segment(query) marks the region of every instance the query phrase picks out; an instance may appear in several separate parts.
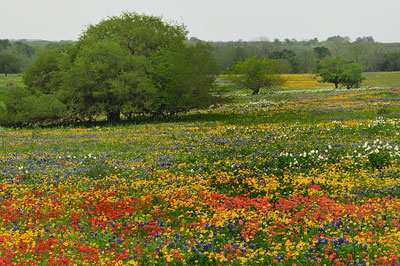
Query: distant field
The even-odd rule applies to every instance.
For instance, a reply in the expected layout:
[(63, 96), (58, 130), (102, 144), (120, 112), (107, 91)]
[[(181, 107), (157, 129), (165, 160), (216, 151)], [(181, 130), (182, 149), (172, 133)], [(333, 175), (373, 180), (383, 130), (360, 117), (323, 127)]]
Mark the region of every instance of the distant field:
[[(400, 72), (367, 72), (362, 75), (366, 78), (361, 85), (363, 87), (377, 87), (400, 88)], [(332, 88), (334, 84), (325, 83), (321, 83), (317, 80), (313, 74), (287, 74), (283, 76), (289, 79), (283, 87), (283, 88), (294, 89), (309, 89)]]
[[(286, 84), (281, 87), (284, 89), (313, 89), (332, 88), (334, 84), (324, 83), (319, 83), (313, 74), (285, 74), (283, 75), (287, 80)], [(362, 82), (362, 87), (381, 87), (396, 88), (400, 88), (400, 72), (368, 72), (363, 74), (366, 79)], [(14, 87), (23, 86), (22, 75), (20, 74), (11, 74), (6, 77), (3, 75), (0, 76), (0, 95), (7, 89)], [(218, 80), (225, 80), (230, 77), (222, 74)]]
[[(335, 86), (330, 83), (319, 83), (314, 74), (284, 74), (283, 76), (288, 80), (282, 87), (282, 89), (317, 89), (332, 88)], [(361, 85), (363, 87), (375, 87), (396, 88), (400, 88), (400, 72), (368, 72), (363, 74), (366, 79)], [(220, 81), (228, 80), (229, 76), (225, 75), (221, 75), (219, 78)]]
[(0, 75), (0, 97), (3, 95), (6, 90), (14, 87), (23, 86), (22, 75), (20, 74), (9, 74), (6, 78), (4, 75)]

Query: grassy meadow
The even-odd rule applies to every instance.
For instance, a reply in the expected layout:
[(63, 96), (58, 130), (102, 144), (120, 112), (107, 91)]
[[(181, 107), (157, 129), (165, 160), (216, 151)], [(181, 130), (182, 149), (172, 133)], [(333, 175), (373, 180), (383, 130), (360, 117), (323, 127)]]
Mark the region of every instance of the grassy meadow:
[(16, 87), (21, 87), (24, 85), (22, 79), (22, 75), (20, 74), (8, 74), (8, 76), (6, 78), (4, 75), (0, 75), (0, 101), (3, 95), (4, 96), (5, 91)]
[[(331, 84), (320, 84), (307, 75), (290, 75), (285, 88), (262, 91), (260, 95), (251, 96), (249, 91), (235, 91), (220, 79), (220, 84), (233, 98), (234, 102), (180, 115), (174, 122), (109, 126), (36, 128), (24, 129), (0, 128), (0, 265), (400, 265), (400, 137), (400, 73), (366, 73), (365, 87), (357, 89), (332, 89)], [(0, 77), (0, 91), (6, 89), (9, 82)], [(10, 76), (18, 84), (18, 76)]]

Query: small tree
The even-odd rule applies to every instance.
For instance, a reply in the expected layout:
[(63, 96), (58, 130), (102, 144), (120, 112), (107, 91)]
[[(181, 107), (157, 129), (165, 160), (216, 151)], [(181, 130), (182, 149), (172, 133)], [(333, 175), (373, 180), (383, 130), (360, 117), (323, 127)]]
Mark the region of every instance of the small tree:
[(350, 64), (340, 57), (330, 58), (332, 57), (327, 57), (318, 63), (316, 70), (316, 76), (321, 78), (318, 82), (329, 83), (334, 83), (336, 88), (338, 88), (340, 83), (347, 88), (358, 87), (361, 83), (364, 78), (362, 76), (362, 69), (360, 65), (354, 63)]
[(365, 79), (362, 75), (362, 68), (360, 65), (353, 63), (354, 64), (349, 64), (341, 75), (340, 78), (340, 84), (344, 85), (348, 89), (352, 88), (353, 87), (358, 88), (363, 80)]
[(319, 62), (316, 68), (315, 72), (317, 77), (321, 77), (321, 79), (317, 81), (324, 83), (331, 83), (335, 84), (335, 88), (338, 88), (339, 84), (341, 80), (341, 76), (345, 69), (346, 64), (344, 59), (340, 57), (334, 57), (336, 58), (329, 57), (325, 57), (324, 59)]
[(253, 90), (253, 95), (257, 95), (262, 87), (269, 88), (278, 86), (283, 84), (286, 80), (279, 75), (284, 71), (285, 67), (279, 64), (277, 60), (271, 59), (266, 58), (262, 59), (256, 56), (246, 59), (237, 63), (234, 67), (232, 71), (233, 74), (238, 74), (240, 75), (234, 78), (234, 82), (245, 88)]

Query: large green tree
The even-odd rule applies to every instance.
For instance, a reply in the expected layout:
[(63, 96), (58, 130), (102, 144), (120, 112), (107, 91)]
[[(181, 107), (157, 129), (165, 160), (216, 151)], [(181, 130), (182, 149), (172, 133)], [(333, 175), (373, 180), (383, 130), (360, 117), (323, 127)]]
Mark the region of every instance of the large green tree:
[(210, 54), (209, 47), (201, 43), (189, 46), (187, 42), (186, 30), (184, 26), (165, 23), (159, 17), (140, 15), (133, 13), (124, 13), (119, 16), (109, 18), (89, 27), (75, 44), (62, 51), (51, 50), (40, 55), (35, 63), (27, 69), (24, 75), (24, 79), (28, 88), (32, 93), (53, 94), (66, 105), (71, 116), (78, 119), (89, 119), (105, 116), (108, 121), (118, 121), (123, 113), (127, 118), (136, 115), (147, 115), (168, 117), (179, 112), (183, 112), (195, 107), (203, 107), (211, 102), (210, 90), (215, 79), (216, 67)]
[(139, 15), (135, 13), (125, 13), (120, 16), (110, 18), (88, 28), (71, 52), (71, 67), (66, 76), (66, 86), (71, 93), (70, 105), (76, 112), (90, 117), (96, 114), (104, 113), (109, 121), (117, 121), (122, 113), (129, 117), (133, 114), (148, 114), (158, 116), (167, 116), (201, 106), (210, 101), (209, 92), (215, 78), (216, 69), (207, 47), (201, 44), (190, 46), (186, 44), (186, 30), (184, 26), (165, 23), (158, 17)]
[(264, 59), (254, 56), (246, 59), (237, 63), (234, 67), (231, 72), (233, 74), (238, 74), (238, 76), (233, 76), (233, 80), (240, 86), (252, 90), (254, 95), (258, 94), (262, 87), (269, 88), (278, 86), (283, 84), (286, 80), (279, 74), (284, 70), (284, 66), (279, 64), (277, 60), (265, 58)]

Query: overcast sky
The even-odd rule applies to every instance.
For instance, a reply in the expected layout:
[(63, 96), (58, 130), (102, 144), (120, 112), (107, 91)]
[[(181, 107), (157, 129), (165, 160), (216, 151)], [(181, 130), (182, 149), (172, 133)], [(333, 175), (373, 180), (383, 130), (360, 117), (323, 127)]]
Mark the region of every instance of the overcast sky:
[(141, 14), (161, 16), (167, 21), (174, 21), (185, 24), (189, 32), (189, 37), (194, 36), (203, 40), (223, 41), (236, 40), (255, 40), (261, 38), (277, 39), (294, 38), (298, 40), (311, 39), (315, 37), (322, 41), (333, 35), (349, 36), (352, 40), (360, 36), (373, 36), (376, 41), (385, 42), (400, 42), (400, 0), (224, 0), (76, 0), (0, 0), (0, 39), (34, 39), (57, 40), (76, 40), (88, 25), (97, 23), (102, 19), (120, 14), (125, 11), (134, 11)]

